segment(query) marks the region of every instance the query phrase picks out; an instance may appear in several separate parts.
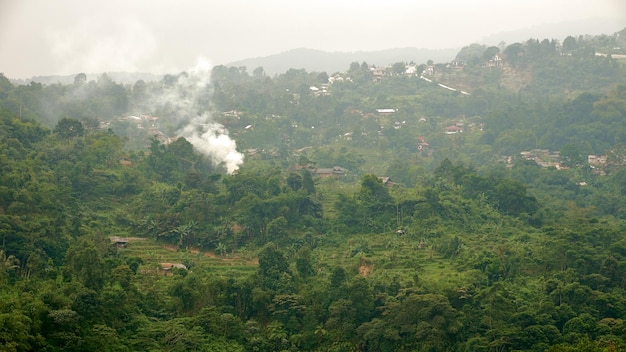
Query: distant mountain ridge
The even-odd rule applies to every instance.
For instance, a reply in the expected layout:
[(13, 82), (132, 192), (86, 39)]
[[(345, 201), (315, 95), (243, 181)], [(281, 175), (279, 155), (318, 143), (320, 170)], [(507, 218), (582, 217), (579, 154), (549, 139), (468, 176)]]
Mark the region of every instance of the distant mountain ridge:
[[(244, 59), (231, 62), (225, 65), (238, 67), (244, 66), (250, 71), (262, 66), (265, 72), (270, 76), (283, 73), (292, 68), (297, 69), (304, 69), (310, 72), (325, 72), (330, 73), (347, 71), (351, 62), (366, 62), (371, 65), (386, 66), (398, 62), (414, 62), (420, 64), (432, 60), (436, 63), (448, 62), (453, 61), (461, 48), (437, 49), (427, 49), (410, 47), (372, 51), (340, 52), (329, 52), (321, 50), (302, 48), (294, 49), (268, 56)], [(510, 44), (517, 42), (524, 42), (531, 38), (538, 39), (555, 39), (562, 41), (568, 36), (612, 34), (624, 28), (626, 23), (617, 18), (588, 18), (579, 20), (544, 24), (512, 31), (496, 33), (476, 41), (476, 42), (488, 45), (498, 45), (501, 41)], [(467, 45), (473, 44), (468, 41)]]
[(454, 59), (460, 48), (440, 49), (423, 49), (408, 47), (374, 51), (340, 52), (328, 52), (320, 50), (302, 48), (294, 49), (277, 54), (263, 57), (252, 58), (230, 62), (225, 66), (246, 67), (250, 72), (258, 67), (263, 67), (265, 73), (271, 76), (285, 72), (291, 69), (304, 69), (309, 72), (325, 72), (330, 74), (336, 72), (343, 72), (347, 70), (352, 62), (366, 62), (371, 65), (382, 66), (390, 65), (396, 62), (406, 62), (425, 63), (429, 60), (436, 62), (448, 62)]

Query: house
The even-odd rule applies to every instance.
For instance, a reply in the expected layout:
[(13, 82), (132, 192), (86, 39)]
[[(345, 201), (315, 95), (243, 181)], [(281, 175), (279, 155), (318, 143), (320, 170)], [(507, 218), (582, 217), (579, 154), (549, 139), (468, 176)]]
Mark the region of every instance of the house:
[(549, 150), (539, 149), (532, 149), (534, 150), (520, 152), (521, 157), (526, 160), (541, 161), (553, 161), (554, 156), (551, 154)]
[(421, 136), (416, 137), (417, 141), (418, 141), (417, 148), (420, 151), (424, 151), (428, 149), (429, 145), (425, 140), (425, 137)]
[(313, 169), (312, 173), (317, 176), (324, 178), (331, 177), (339, 178), (345, 175), (345, 170), (338, 166), (336, 166), (332, 168), (317, 168)]
[(424, 70), (421, 75), (423, 76), (428, 75), (433, 75), (435, 72), (435, 67), (432, 65), (428, 65)]
[(329, 96), (330, 94), (329, 90), (329, 85), (327, 84), (323, 84), (322, 83), (321, 88), (319, 88), (315, 86), (310, 86), (309, 89), (316, 97), (323, 96)]
[(241, 112), (237, 110), (232, 110), (228, 111), (222, 112), (222, 116), (225, 117), (233, 117), (239, 119), (242, 112)]
[(607, 163), (607, 156), (605, 155), (588, 155), (588, 163), (593, 166), (599, 166)]
[(165, 276), (169, 276), (173, 275), (173, 268), (187, 270), (187, 268), (184, 264), (180, 263), (160, 263), (161, 270)]
[(115, 247), (120, 248), (125, 248), (129, 242), (130, 241), (126, 238), (121, 237), (117, 236), (111, 236), (110, 238), (113, 243)]
[(487, 66), (490, 67), (499, 67), (501, 66), (503, 61), (503, 56), (499, 53), (497, 53), (488, 61)]
[(375, 67), (373, 67), (373, 66), (369, 68), (372, 74), (374, 83), (375, 82), (380, 82), (387, 74), (387, 68)]
[(377, 178), (382, 182), (382, 184), (387, 187), (392, 187), (398, 184), (394, 182), (390, 179), (390, 177), (385, 176), (381, 176)]
[(133, 242), (140, 241), (145, 241), (146, 239), (147, 238), (133, 237), (127, 237), (113, 236), (109, 236), (109, 239), (114, 243), (112, 244), (118, 248), (125, 248), (132, 240)]
[(561, 169), (565, 169), (565, 167), (561, 166), (559, 162), (559, 152), (551, 152), (550, 150), (540, 149), (532, 149), (534, 150), (520, 152), (520, 156), (525, 160), (533, 161), (538, 165), (543, 168), (548, 168), (553, 167), (559, 170)]
[(328, 80), (329, 84), (333, 84), (335, 82), (342, 82), (346, 81), (348, 82), (352, 82), (352, 79), (344, 74), (340, 73), (334, 73), (334, 74), (330, 76)]
[(376, 109), (377, 113), (383, 115), (393, 114), (393, 113), (397, 112), (397, 109), (383, 108), (381, 109)]
[(445, 133), (448, 134), (454, 134), (463, 132), (463, 129), (460, 127), (456, 125), (452, 125), (447, 127), (446, 126)]
[(187, 268), (184, 264), (180, 263), (160, 263), (162, 269), (165, 270), (171, 270), (174, 268), (183, 269), (187, 269)]
[(390, 177), (385, 176), (381, 176), (377, 178), (382, 182), (383, 185), (387, 186), (390, 182)]
[(319, 94), (320, 95), (325, 96), (329, 96), (330, 94), (329, 87), (330, 89), (330, 84), (326, 83), (325, 84), (321, 84), (321, 90)]
[(463, 61), (457, 60), (453, 60), (450, 64), (451, 67), (455, 69), (462, 69), (465, 67), (466, 63)]

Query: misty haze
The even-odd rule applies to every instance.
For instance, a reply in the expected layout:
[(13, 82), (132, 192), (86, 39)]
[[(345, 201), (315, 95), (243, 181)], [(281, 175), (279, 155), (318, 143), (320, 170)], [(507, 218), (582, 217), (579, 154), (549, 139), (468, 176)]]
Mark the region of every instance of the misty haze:
[(626, 4), (620, 0), (602, 0), (587, 4), (568, 1), (446, 1), (429, 4), (398, 1), (247, 2), (243, 1), (114, 1), (96, 4), (75, 0), (45, 1), (0, 2), (0, 186), (0, 351), (11, 351), (569, 351), (626, 351)]

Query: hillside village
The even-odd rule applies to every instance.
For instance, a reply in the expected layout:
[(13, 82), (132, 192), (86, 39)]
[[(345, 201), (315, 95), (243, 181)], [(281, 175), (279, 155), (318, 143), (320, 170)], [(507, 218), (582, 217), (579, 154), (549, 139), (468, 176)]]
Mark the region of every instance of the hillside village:
[[(398, 130), (421, 124), (426, 125), (434, 119), (442, 135), (446, 135), (453, 139), (456, 134), (481, 134), (486, 128), (485, 123), (479, 118), (466, 119), (464, 115), (446, 119), (440, 117), (414, 116), (404, 114), (396, 107), (380, 106), (369, 111), (360, 107), (352, 108), (348, 113), (361, 119), (376, 121), (379, 128), (375, 131), (360, 131), (362, 137), (383, 138), (385, 133), (385, 128), (392, 128)], [(449, 63), (433, 64), (398, 63), (382, 67), (365, 65), (351, 67), (352, 71), (365, 69), (373, 84), (382, 84), (387, 80), (392, 80), (402, 77), (421, 80), (441, 89), (469, 96), (469, 92), (440, 83), (435, 80), (448, 77), (445, 72), (462, 72), (469, 64), (460, 60), (455, 60)], [(541, 168), (555, 168), (559, 170), (569, 168), (560, 162), (559, 152), (539, 149), (521, 150), (517, 154), (501, 156), (497, 158), (510, 167), (516, 158), (536, 162)], [(166, 145), (176, 140), (176, 136), (169, 136), (159, 129), (159, 118), (148, 114), (138, 114), (121, 117), (117, 120), (124, 123), (134, 123), (138, 133), (143, 133), (149, 138), (153, 138)], [(354, 72), (335, 72), (327, 78), (327, 82), (309, 86), (309, 95), (319, 99), (329, 98), (333, 93), (333, 85), (349, 83), (354, 84)], [(236, 135), (254, 131), (256, 123), (249, 123), (242, 127), (241, 119), (250, 121), (249, 112), (235, 110), (220, 113), (218, 120), (226, 126)], [(477, 64), (483, 70), (501, 70), (508, 65), (505, 56), (501, 53), (496, 53)], [(415, 135), (413, 143), (420, 156), (431, 158), (437, 153), (437, 148), (431, 145), (425, 136)], [(332, 176), (336, 178), (344, 175), (348, 171), (339, 165), (325, 165), (331, 168), (320, 168), (312, 169), (314, 175), (322, 177)], [(603, 168), (606, 163), (606, 155), (590, 155), (586, 158), (588, 165), (593, 168), (595, 173), (604, 174)], [(258, 157), (265, 153), (271, 156), (278, 156), (276, 149), (267, 151), (262, 148), (255, 147), (244, 150), (248, 157)], [(354, 138), (353, 132), (347, 131), (338, 134), (335, 139), (350, 143)], [(100, 129), (110, 129), (112, 121), (100, 121)], [(269, 114), (265, 119), (269, 121), (282, 119), (279, 114)], [(298, 121), (292, 121), (291, 126), (295, 129), (299, 128)], [(300, 99), (298, 94), (292, 93), (294, 101)], [(429, 138), (440, 138), (435, 135), (429, 134)]]

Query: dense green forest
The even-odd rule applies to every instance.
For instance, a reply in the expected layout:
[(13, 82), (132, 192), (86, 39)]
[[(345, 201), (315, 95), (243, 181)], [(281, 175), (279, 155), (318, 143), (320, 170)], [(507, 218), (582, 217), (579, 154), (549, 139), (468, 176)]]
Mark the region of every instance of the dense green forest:
[[(184, 85), (194, 72), (166, 75), (159, 81), (120, 85), (104, 74), (95, 82), (78, 73), (73, 84), (16, 85), (0, 74), (0, 351), (618, 351), (626, 349), (626, 67), (625, 59), (613, 58), (615, 48), (626, 48), (626, 30), (614, 35), (545, 40), (490, 47), (473, 44), (461, 50), (455, 63), (394, 63), (384, 68), (354, 62), (343, 72), (308, 72), (296, 68), (270, 78), (260, 66), (249, 73), (245, 67), (214, 66), (208, 85)], [(179, 116), (183, 110), (207, 118), (205, 125), (225, 127), (246, 159), (233, 172), (219, 154), (202, 154), (193, 139), (181, 134), (189, 120)], [(164, 104), (166, 95), (192, 104)]]

